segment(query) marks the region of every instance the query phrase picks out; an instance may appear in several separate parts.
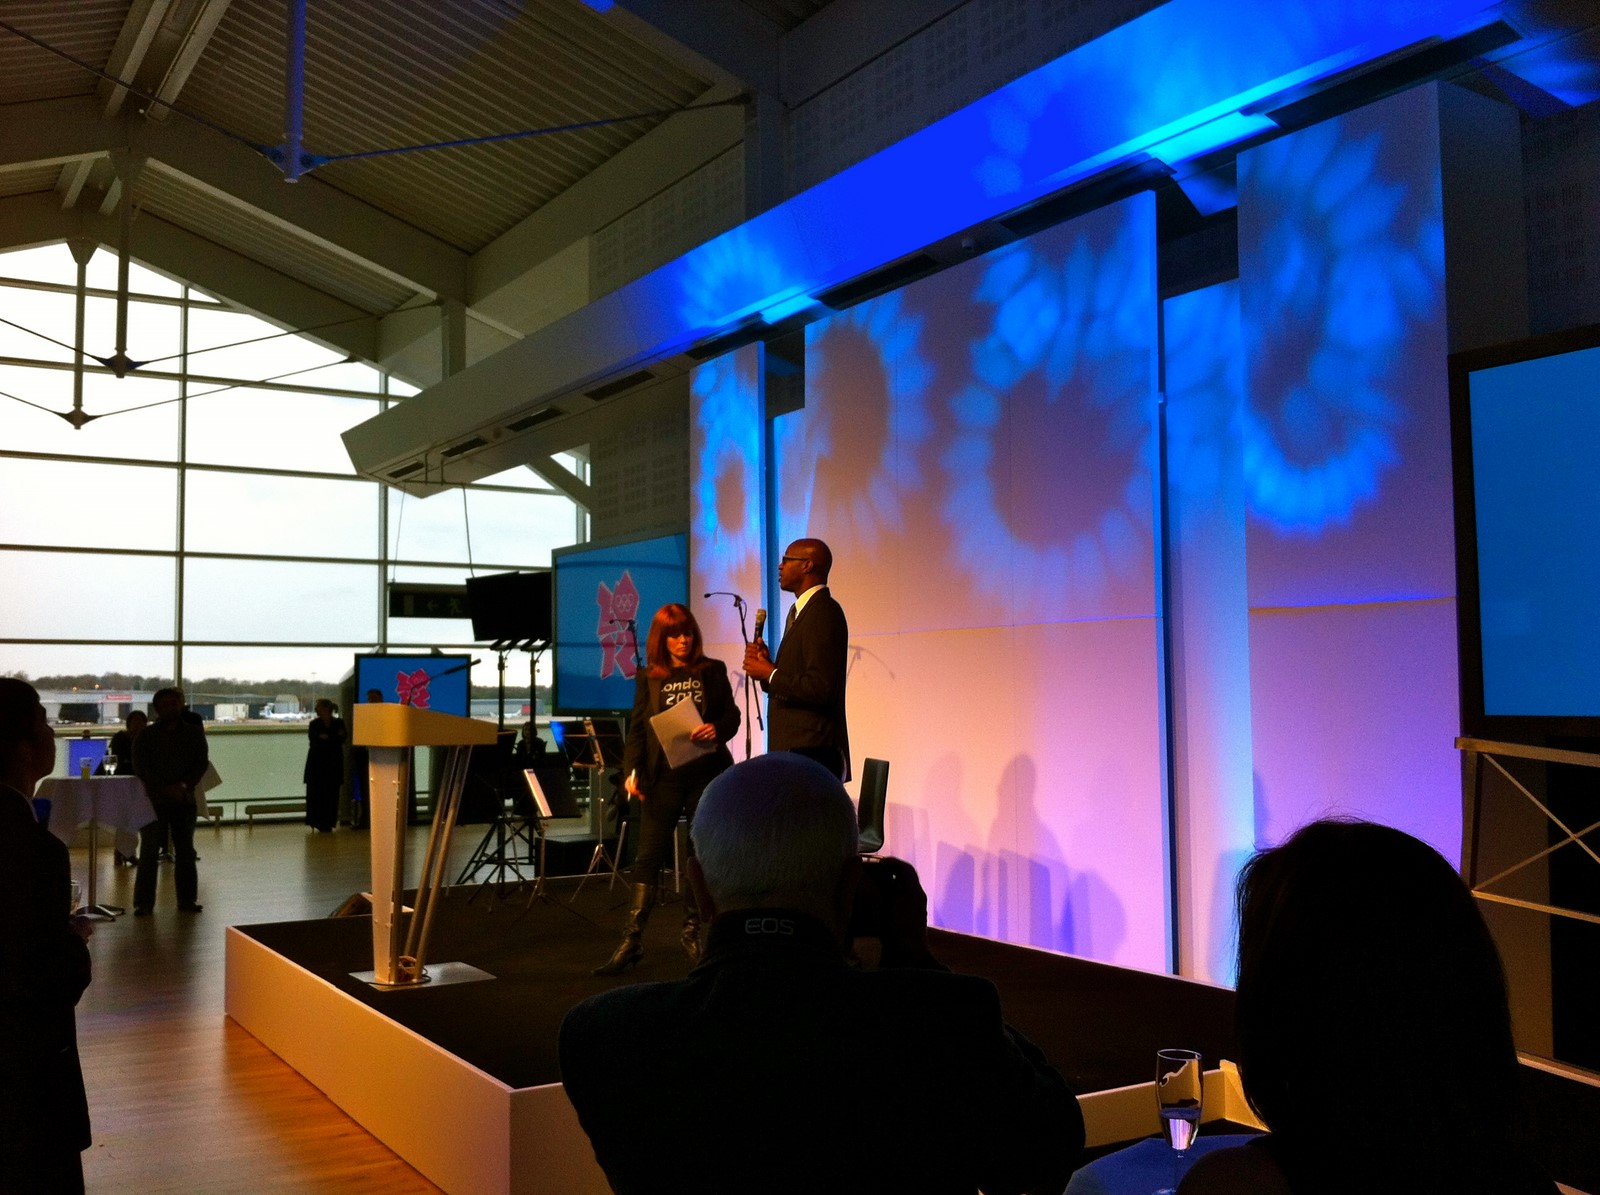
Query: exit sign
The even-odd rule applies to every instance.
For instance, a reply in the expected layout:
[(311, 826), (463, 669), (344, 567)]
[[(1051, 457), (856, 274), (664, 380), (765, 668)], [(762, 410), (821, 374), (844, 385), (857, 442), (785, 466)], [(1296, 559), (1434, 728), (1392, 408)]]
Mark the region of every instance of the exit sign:
[(459, 619), (468, 619), (466, 586), (391, 583), (388, 588), (388, 613), (390, 617)]

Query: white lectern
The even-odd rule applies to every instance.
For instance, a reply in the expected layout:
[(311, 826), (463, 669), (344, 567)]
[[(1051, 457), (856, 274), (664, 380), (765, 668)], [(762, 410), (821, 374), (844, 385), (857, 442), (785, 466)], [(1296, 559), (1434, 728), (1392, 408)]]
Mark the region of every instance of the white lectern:
[[(398, 704), (371, 703), (354, 706), (352, 743), (368, 748), (374, 965), (370, 980), (376, 987), (411, 987), (429, 979), (422, 966), (433, 901), (442, 882), (450, 835), (453, 829), (471, 746), (495, 744), (497, 727), (493, 724)], [(402, 950), (402, 903), (409, 749), (418, 746), (449, 746), (440, 792), (435, 794), (433, 821), (406, 950)], [(467, 967), (474, 974), (458, 978), (490, 978), (487, 974)]]

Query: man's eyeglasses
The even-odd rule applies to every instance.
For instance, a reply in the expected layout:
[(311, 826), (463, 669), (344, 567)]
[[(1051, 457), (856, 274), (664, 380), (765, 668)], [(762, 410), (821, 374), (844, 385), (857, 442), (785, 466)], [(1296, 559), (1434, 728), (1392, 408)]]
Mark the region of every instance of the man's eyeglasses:
[(796, 562), (809, 563), (809, 558), (791, 556), (785, 555), (780, 558), (780, 563)]

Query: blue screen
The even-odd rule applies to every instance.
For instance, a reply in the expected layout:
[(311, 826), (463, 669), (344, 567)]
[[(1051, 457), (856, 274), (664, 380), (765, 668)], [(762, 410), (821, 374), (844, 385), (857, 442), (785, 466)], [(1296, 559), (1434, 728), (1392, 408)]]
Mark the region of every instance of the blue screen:
[(78, 776), (84, 761), (88, 762), (91, 773), (95, 772), (106, 755), (109, 743), (107, 739), (67, 739), (67, 776)]
[(469, 712), (470, 656), (421, 654), (417, 655), (360, 655), (356, 657), (356, 701), (365, 702), (367, 691), (374, 689), (381, 691), (384, 702), (404, 704), (458, 716), (467, 716)]
[(1598, 347), (1473, 371), (1469, 382), (1485, 714), (1497, 715), (1600, 716), (1600, 486), (1595, 482), (1600, 460), (1600, 351)]
[(554, 703), (558, 714), (630, 710), (633, 702), (636, 651), (641, 660), (651, 618), (663, 604), (688, 601), (687, 535), (679, 534), (641, 541), (561, 550), (554, 554), (555, 643), (554, 648)]

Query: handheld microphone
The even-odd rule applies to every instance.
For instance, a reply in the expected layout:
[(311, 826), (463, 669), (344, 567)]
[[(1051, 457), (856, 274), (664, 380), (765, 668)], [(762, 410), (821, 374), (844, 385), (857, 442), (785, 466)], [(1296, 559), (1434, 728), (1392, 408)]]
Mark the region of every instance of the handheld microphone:
[(763, 631), (767, 618), (767, 610), (764, 608), (758, 608), (755, 614), (754, 623), (753, 640), (757, 642), (762, 641), (763, 635)]

